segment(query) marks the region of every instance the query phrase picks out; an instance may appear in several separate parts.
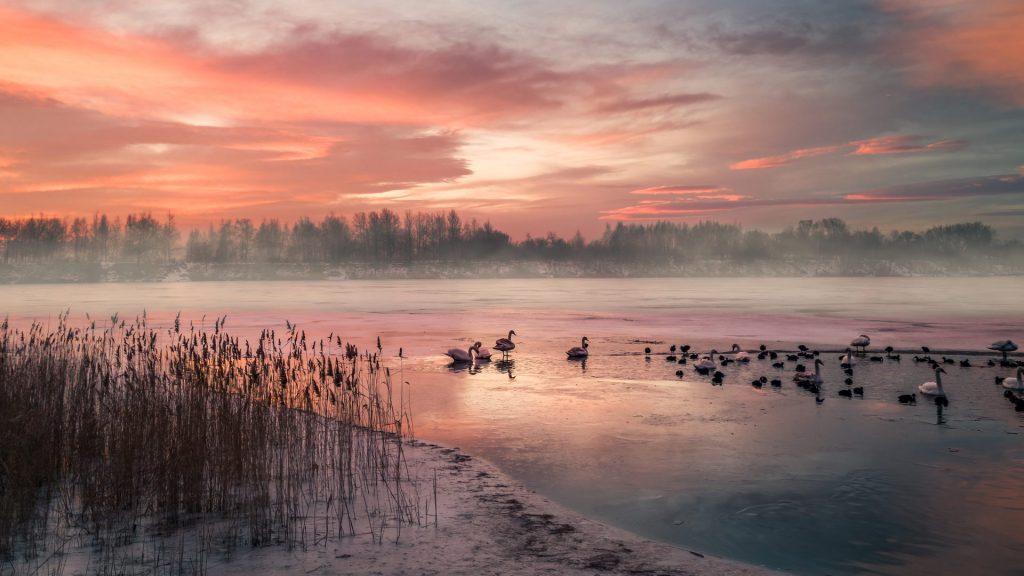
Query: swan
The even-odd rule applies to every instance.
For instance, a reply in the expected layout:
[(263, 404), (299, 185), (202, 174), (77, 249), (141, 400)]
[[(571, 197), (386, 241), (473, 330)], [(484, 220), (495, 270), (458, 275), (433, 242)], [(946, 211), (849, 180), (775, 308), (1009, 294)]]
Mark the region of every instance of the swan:
[(846, 368), (852, 366), (853, 362), (853, 356), (851, 348), (846, 348), (846, 354), (840, 357), (840, 364), (842, 368)]
[(695, 363), (694, 366), (699, 369), (708, 370), (715, 369), (716, 365), (715, 361), (709, 356), (703, 356), (700, 360)]
[(820, 359), (815, 359), (815, 371), (813, 375), (805, 372), (797, 373), (794, 377), (794, 381), (808, 383), (819, 384), (823, 382), (820, 369), (823, 363)]
[(945, 397), (946, 395), (942, 387), (941, 374), (945, 373), (945, 370), (941, 368), (936, 368), (935, 373), (935, 382), (928, 381), (918, 386), (919, 392), (923, 395), (938, 397)]
[(479, 343), (474, 343), (474, 345), (470, 346), (466, 351), (456, 348), (449, 349), (445, 354), (451, 358), (453, 363), (472, 363), (475, 354), (479, 346)]
[(750, 360), (749, 354), (745, 351), (742, 351), (738, 344), (733, 344), (731, 350), (734, 355), (733, 359), (738, 362), (749, 362)]
[(577, 347), (573, 347), (566, 352), (568, 358), (587, 358), (589, 354), (588, 353), (588, 346), (589, 340), (585, 335), (581, 341), (581, 346)]
[(1024, 391), (1024, 367), (1018, 367), (1015, 378), (1011, 377), (1003, 378), (1002, 383), (1003, 387), (1010, 390)]
[(478, 341), (474, 343), (474, 348), (476, 351), (476, 358), (478, 361), (482, 361), (486, 362), (491, 360), (491, 352), (486, 349), (482, 349), (482, 343)]
[(515, 344), (512, 340), (512, 336), (516, 335), (515, 330), (510, 330), (507, 338), (501, 338), (496, 341), (493, 349), (502, 352), (504, 358), (508, 358), (508, 353), (515, 348)]
[(988, 348), (994, 351), (998, 351), (1002, 353), (1004, 363), (1007, 359), (1007, 353), (1016, 351), (1018, 347), (1015, 343), (1010, 340), (1005, 340), (992, 343)]
[(863, 353), (866, 347), (870, 345), (870, 337), (862, 334), (856, 338), (851, 341), (851, 346), (855, 348), (860, 348)]

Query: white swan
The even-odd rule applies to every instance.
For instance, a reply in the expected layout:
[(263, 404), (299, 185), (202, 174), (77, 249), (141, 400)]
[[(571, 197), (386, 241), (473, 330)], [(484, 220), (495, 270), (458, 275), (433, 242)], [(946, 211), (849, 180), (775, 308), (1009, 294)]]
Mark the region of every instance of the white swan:
[(476, 351), (476, 360), (486, 362), (491, 360), (491, 352), (486, 349), (482, 349), (482, 343), (478, 341), (474, 343), (474, 348)]
[(512, 340), (512, 336), (516, 335), (515, 330), (510, 330), (507, 338), (501, 338), (496, 341), (493, 349), (503, 353), (503, 357), (507, 358), (509, 352), (515, 348), (515, 344)]
[(850, 348), (846, 348), (846, 354), (840, 357), (840, 363), (841, 367), (845, 368), (851, 366), (852, 366), (854, 357)]
[(472, 363), (476, 352), (480, 343), (474, 343), (474, 345), (470, 346), (466, 351), (456, 348), (449, 349), (445, 354), (451, 358), (454, 363)]
[(568, 358), (588, 358), (588, 346), (589, 340), (585, 335), (581, 342), (581, 346), (577, 347), (573, 347), (566, 352)]
[(988, 348), (991, 350), (1001, 352), (1003, 357), (1004, 363), (1007, 359), (1007, 353), (1016, 351), (1018, 348), (1016, 344), (1011, 340), (1005, 340), (992, 343)]
[(749, 362), (750, 360), (749, 354), (745, 351), (742, 351), (738, 344), (733, 344), (731, 350), (734, 355), (733, 359), (737, 362)]
[(1015, 378), (1013, 377), (1007, 377), (1002, 382), (1003, 387), (1010, 390), (1020, 391), (1024, 391), (1024, 367), (1018, 367)]
[(700, 358), (694, 365), (695, 368), (710, 370), (716, 368), (716, 363), (712, 357), (707, 355)]
[(794, 377), (794, 381), (799, 382), (803, 382), (817, 384), (823, 383), (820, 368), (824, 363), (819, 359), (816, 359), (814, 364), (815, 370), (814, 374), (806, 373), (797, 373)]
[(925, 382), (918, 386), (918, 389), (921, 394), (936, 397), (945, 397), (946, 395), (942, 386), (941, 374), (945, 373), (945, 370), (941, 368), (936, 368), (935, 373), (935, 381)]
[(854, 348), (860, 348), (861, 352), (864, 352), (866, 347), (870, 345), (870, 338), (866, 335), (862, 334), (856, 338), (851, 341), (851, 346)]

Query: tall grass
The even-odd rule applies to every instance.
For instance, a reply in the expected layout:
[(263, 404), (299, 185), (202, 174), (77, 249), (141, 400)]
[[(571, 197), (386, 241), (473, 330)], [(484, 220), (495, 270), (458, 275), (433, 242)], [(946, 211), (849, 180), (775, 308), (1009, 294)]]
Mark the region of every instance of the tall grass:
[(402, 524), (425, 524), (427, 503), (421, 504), (416, 483), (410, 482), (401, 445), (412, 423), (402, 393), (395, 402), (390, 371), (382, 365), (380, 348), (362, 353), (336, 336), (308, 342), (304, 332), (289, 324), (287, 331), (264, 330), (256, 342), (240, 341), (223, 330), (224, 319), (217, 319), (211, 332), (175, 324), (164, 330), (150, 329), (144, 316), (128, 324), (115, 316), (104, 326), (73, 327), (64, 314), (55, 328), (0, 326), (0, 572), (60, 573), (65, 550), (90, 546), (89, 572), (204, 573), (210, 550), (228, 553), (242, 546), (310, 547), (359, 532), (379, 541), (399, 537)]

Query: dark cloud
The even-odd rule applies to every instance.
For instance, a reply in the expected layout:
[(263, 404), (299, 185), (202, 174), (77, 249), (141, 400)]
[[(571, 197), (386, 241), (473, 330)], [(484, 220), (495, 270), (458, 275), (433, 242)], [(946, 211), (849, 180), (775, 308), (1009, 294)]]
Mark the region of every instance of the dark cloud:
[(685, 106), (717, 100), (723, 98), (719, 95), (705, 92), (701, 93), (691, 93), (673, 94), (643, 98), (631, 98), (618, 100), (599, 106), (595, 111), (607, 113), (613, 113), (630, 112), (655, 108), (670, 108), (678, 106)]
[(1024, 176), (1016, 174), (1005, 174), (989, 176), (922, 182), (905, 185), (882, 188), (861, 193), (846, 195), (848, 199), (862, 201), (924, 201), (1002, 195), (1024, 195)]

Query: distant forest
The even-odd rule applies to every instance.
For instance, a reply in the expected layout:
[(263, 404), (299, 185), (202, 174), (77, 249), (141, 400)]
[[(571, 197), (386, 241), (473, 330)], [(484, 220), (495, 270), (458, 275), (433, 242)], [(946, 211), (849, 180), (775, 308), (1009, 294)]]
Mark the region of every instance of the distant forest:
[(249, 219), (227, 220), (203, 230), (192, 230), (183, 238), (171, 215), (162, 221), (146, 213), (129, 215), (122, 221), (99, 213), (91, 219), (42, 217), (19, 219), (0, 218), (0, 262), (63, 261), (132, 263), (365, 263), (375, 265), (398, 265), (431, 262), (458, 262), (502, 259), (513, 261), (618, 261), (632, 263), (665, 262), (679, 264), (707, 258), (737, 262), (768, 261), (779, 259), (866, 256), (895, 260), (970, 257), (998, 258), (1002, 255), (1019, 254), (1019, 241), (1000, 242), (992, 228), (980, 222), (936, 226), (920, 232), (906, 231), (852, 230), (842, 219), (803, 220), (775, 234), (712, 221), (690, 224), (667, 222), (607, 225), (602, 237), (587, 241), (578, 233), (568, 240), (553, 233), (516, 242), (488, 222), (464, 221), (456, 212), (406, 213), (404, 217), (389, 209), (356, 213), (351, 219), (329, 214), (318, 221), (304, 217), (290, 224), (272, 219), (256, 223)]

